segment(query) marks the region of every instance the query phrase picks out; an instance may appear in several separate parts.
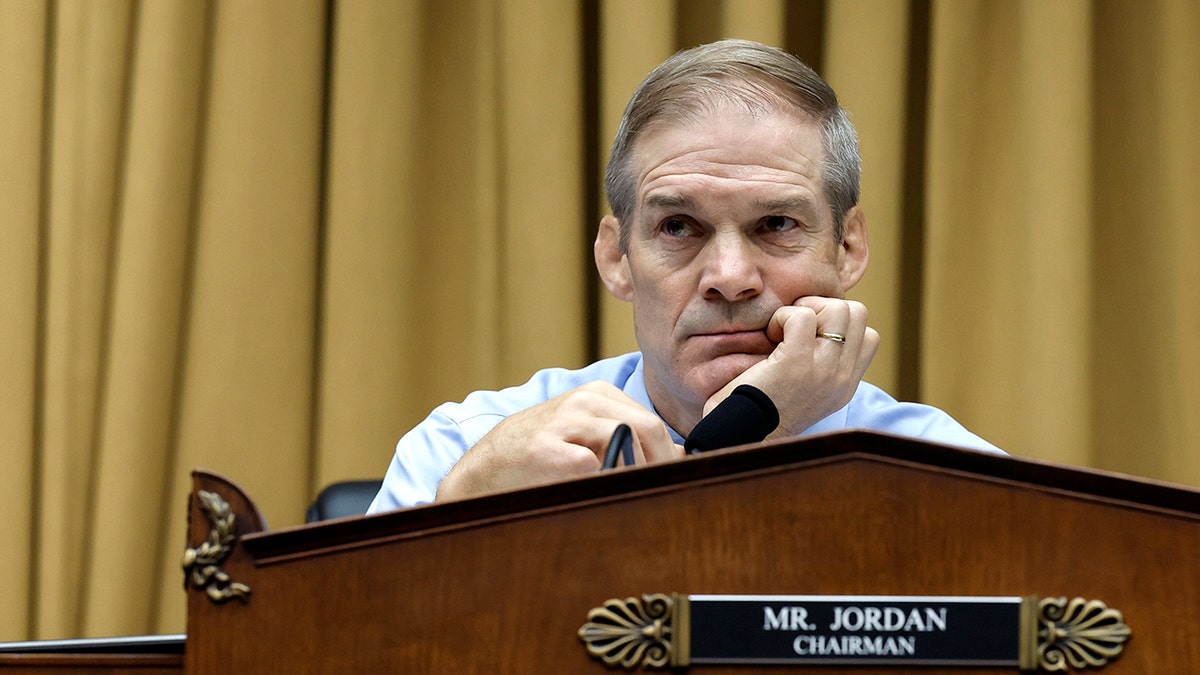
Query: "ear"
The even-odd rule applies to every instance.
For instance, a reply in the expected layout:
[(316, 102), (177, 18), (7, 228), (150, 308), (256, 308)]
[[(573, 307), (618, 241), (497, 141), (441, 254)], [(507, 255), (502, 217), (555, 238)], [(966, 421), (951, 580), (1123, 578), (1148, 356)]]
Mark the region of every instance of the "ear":
[(622, 252), (620, 244), (620, 223), (613, 215), (607, 215), (602, 219), (594, 245), (594, 257), (597, 268), (603, 282), (608, 290), (614, 297), (627, 302), (632, 301), (633, 291), (628, 260), (627, 256)]
[(861, 207), (857, 205), (849, 210), (844, 217), (843, 240), (840, 245), (838, 269), (843, 291), (847, 291), (854, 287), (864, 276), (869, 259), (868, 233), (865, 215)]

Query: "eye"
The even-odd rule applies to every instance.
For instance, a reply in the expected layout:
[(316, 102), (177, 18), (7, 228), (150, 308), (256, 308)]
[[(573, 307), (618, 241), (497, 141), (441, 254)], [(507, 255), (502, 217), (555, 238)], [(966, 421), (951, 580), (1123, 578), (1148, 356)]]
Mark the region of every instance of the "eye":
[(694, 224), (685, 218), (677, 217), (672, 217), (664, 220), (660, 225), (660, 230), (668, 236), (681, 238), (693, 235), (697, 230)]
[(789, 217), (780, 215), (766, 216), (761, 222), (761, 227), (764, 231), (774, 233), (785, 232), (793, 229), (799, 226), (798, 221)]

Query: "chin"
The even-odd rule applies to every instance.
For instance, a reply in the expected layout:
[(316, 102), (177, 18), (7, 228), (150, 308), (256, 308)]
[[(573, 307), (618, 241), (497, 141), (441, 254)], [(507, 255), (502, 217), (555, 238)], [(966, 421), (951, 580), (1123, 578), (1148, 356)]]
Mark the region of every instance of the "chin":
[(702, 393), (705, 400), (724, 387), (751, 367), (765, 360), (767, 355), (739, 354), (730, 354), (714, 358), (697, 369), (698, 380), (696, 390)]

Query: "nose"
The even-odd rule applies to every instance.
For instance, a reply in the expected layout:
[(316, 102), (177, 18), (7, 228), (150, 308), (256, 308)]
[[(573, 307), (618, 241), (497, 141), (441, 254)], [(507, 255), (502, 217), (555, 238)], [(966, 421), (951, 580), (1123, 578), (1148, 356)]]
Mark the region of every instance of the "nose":
[(702, 254), (702, 271), (700, 281), (700, 289), (706, 299), (716, 300), (721, 299), (730, 302), (749, 299), (761, 293), (763, 289), (763, 280), (752, 243), (739, 233), (727, 232), (718, 232), (709, 239)]

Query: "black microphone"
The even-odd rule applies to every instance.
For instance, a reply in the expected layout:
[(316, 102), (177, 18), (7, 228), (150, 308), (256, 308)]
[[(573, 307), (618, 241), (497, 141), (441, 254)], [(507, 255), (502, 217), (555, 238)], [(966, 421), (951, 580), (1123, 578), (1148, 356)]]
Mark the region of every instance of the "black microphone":
[(760, 442), (779, 426), (778, 409), (766, 394), (752, 385), (743, 384), (738, 387), (695, 426), (685, 441), (684, 447), (687, 453), (691, 454), (739, 445)]

